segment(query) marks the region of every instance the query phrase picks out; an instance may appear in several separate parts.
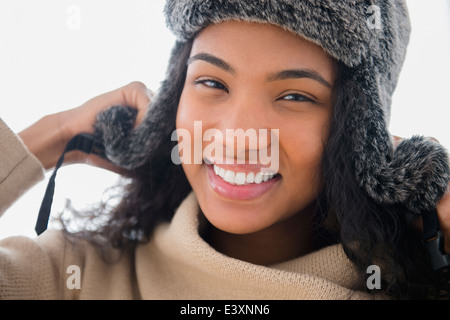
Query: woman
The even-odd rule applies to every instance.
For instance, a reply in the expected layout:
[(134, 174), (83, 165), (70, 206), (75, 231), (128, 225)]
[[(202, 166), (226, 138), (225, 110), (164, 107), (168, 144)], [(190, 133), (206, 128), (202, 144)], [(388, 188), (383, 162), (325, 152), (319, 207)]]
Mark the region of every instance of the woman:
[[(395, 87), (409, 35), (407, 13), (403, 3), (380, 3), (384, 17), (383, 29), (374, 31), (365, 24), (367, 4), (323, 3), (315, 6), (305, 1), (218, 2), (214, 1), (168, 1), (165, 11), (169, 27), (178, 35), (161, 92), (152, 99), (143, 84), (136, 83), (96, 98), (77, 109), (45, 118), (20, 134), (29, 154), (13, 134), (3, 129), (18, 157), (8, 156), (10, 176), (23, 175), (22, 180), (35, 181), (39, 176), (40, 165), (32, 155), (47, 169), (53, 168), (67, 141), (81, 132), (91, 132), (105, 147), (106, 157), (117, 166), (102, 159), (68, 154), (69, 162), (90, 160), (131, 177), (120, 204), (107, 213), (98, 211), (87, 216), (99, 225), (76, 232), (47, 231), (36, 239), (9, 239), (2, 241), (2, 295), (7, 298), (37, 298), (282, 299), (350, 299), (430, 297), (449, 282), (433, 272), (422, 241), (419, 215), (437, 207), (441, 230), (449, 240), (450, 199), (444, 193), (448, 183), (448, 160), (444, 150), (437, 143), (417, 137), (400, 143), (394, 153), (391, 137), (386, 129), (391, 95)], [(259, 139), (256, 147), (248, 141), (239, 146), (225, 134), (229, 130), (266, 130), (267, 139)], [(2, 203), (10, 203), (27, 185), (4, 179), (2, 188), (16, 187), (2, 194)], [(252, 152), (268, 149), (278, 165), (270, 167), (258, 157), (256, 163), (250, 162)], [(66, 270), (80, 270), (83, 280), (71, 287), (68, 282)], [(370, 285), (366, 278), (371, 266), (378, 266), (380, 281)], [(214, 153), (207, 153), (211, 140), (204, 138), (210, 128), (225, 139), (214, 139)], [(177, 150), (173, 132), (184, 139)], [(176, 164), (173, 155), (180, 151), (181, 166)], [(264, 179), (262, 169), (272, 170)]]

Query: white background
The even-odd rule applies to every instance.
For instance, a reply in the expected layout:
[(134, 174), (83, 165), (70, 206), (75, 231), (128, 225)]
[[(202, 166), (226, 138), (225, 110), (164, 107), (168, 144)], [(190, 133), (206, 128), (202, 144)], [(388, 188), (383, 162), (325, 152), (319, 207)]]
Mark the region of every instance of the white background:
[[(141, 81), (156, 91), (164, 77), (168, 58), (175, 39), (166, 28), (162, 12), (164, 0), (39, 0), (0, 0), (0, 116), (15, 132), (19, 132), (43, 116), (78, 106), (96, 95), (115, 89), (135, 80)], [(394, 97), (390, 129), (393, 134), (406, 137), (416, 134), (435, 137), (450, 150), (449, 109), (450, 80), (450, 0), (421, 1), (409, 0), (408, 4), (413, 28), (407, 59)], [(115, 184), (118, 178), (115, 174), (83, 165), (62, 167), (58, 173), (53, 211), (58, 212), (64, 207), (65, 199), (69, 197), (78, 209), (97, 202), (106, 188)], [(34, 223), (51, 171), (44, 180), (28, 192), (6, 211), (0, 221), (0, 238), (15, 235), (34, 236)]]

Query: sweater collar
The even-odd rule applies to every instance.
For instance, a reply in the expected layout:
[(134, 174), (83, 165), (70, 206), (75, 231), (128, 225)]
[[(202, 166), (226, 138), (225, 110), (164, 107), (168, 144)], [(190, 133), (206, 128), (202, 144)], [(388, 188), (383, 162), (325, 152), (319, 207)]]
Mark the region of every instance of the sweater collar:
[(161, 268), (165, 269), (171, 281), (177, 282), (181, 286), (196, 287), (190, 291), (193, 298), (218, 299), (236, 298), (243, 299), (330, 299), (367, 298), (368, 294), (355, 290), (357, 273), (355, 268), (344, 252), (341, 245), (333, 245), (298, 258), (268, 267), (253, 264), (226, 256), (216, 250), (203, 240), (199, 233), (199, 228), (202, 218), (195, 193), (191, 192), (180, 205), (170, 223), (161, 224), (155, 231), (149, 243), (138, 248), (137, 257), (138, 279), (140, 284), (144, 284), (141, 294), (145, 297), (147, 291), (150, 297), (151, 288), (146, 288), (145, 282), (152, 278), (146, 266), (154, 267), (155, 263), (159, 263)]

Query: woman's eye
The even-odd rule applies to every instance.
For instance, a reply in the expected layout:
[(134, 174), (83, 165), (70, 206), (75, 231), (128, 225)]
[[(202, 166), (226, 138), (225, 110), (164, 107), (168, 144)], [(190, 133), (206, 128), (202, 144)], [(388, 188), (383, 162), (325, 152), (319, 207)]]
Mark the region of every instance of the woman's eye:
[(289, 94), (280, 98), (280, 100), (284, 100), (300, 102), (316, 102), (310, 98), (306, 97), (305, 95), (299, 94)]
[(228, 90), (225, 85), (217, 81), (209, 79), (200, 79), (202, 80), (197, 80), (196, 79), (195, 84), (201, 84), (206, 86), (207, 87), (216, 89), (225, 90), (227, 93), (228, 91)]

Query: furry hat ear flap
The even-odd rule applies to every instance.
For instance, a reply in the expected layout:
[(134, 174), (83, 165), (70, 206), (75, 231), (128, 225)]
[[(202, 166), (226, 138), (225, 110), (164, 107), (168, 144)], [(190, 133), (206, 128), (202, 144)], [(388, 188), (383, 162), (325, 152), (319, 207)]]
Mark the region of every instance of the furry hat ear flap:
[[(449, 179), (449, 162), (447, 152), (439, 143), (420, 136), (415, 136), (401, 142), (396, 149), (392, 160), (387, 167), (384, 177), (391, 175), (391, 181), (385, 183), (385, 196), (379, 199), (389, 204), (389, 191), (392, 190), (391, 197), (392, 201), (398, 203), (403, 203), (412, 213), (419, 214), (431, 211), (435, 209), (437, 203), (446, 192)], [(377, 187), (375, 184), (372, 189)]]
[(373, 92), (374, 88), (357, 85), (363, 81), (356, 72), (351, 82), (358, 84), (349, 89), (358, 91), (348, 94), (359, 99), (349, 99), (344, 102), (351, 116), (347, 117), (344, 125), (352, 153), (351, 157), (355, 172), (355, 178), (359, 185), (376, 202), (384, 204), (401, 204), (414, 214), (419, 214), (434, 210), (438, 201), (446, 192), (450, 172), (448, 154), (444, 147), (438, 143), (424, 137), (416, 136), (409, 139), (404, 139), (394, 150), (392, 137), (389, 133), (384, 119), (385, 115), (376, 96), (367, 94), (366, 90)]
[(172, 51), (169, 67), (167, 71), (166, 79), (162, 84), (158, 94), (154, 97), (142, 122), (134, 131), (133, 128), (136, 115), (136, 110), (126, 106), (114, 106), (99, 114), (95, 126), (95, 135), (96, 139), (104, 144), (106, 157), (115, 164), (126, 169), (133, 169), (138, 167), (145, 163), (147, 159), (154, 151), (157, 147), (163, 143), (170, 143), (173, 130), (175, 130), (176, 112), (180, 96), (184, 83), (187, 66), (182, 64), (187, 61), (190, 53), (190, 43), (182, 42), (177, 42)]

